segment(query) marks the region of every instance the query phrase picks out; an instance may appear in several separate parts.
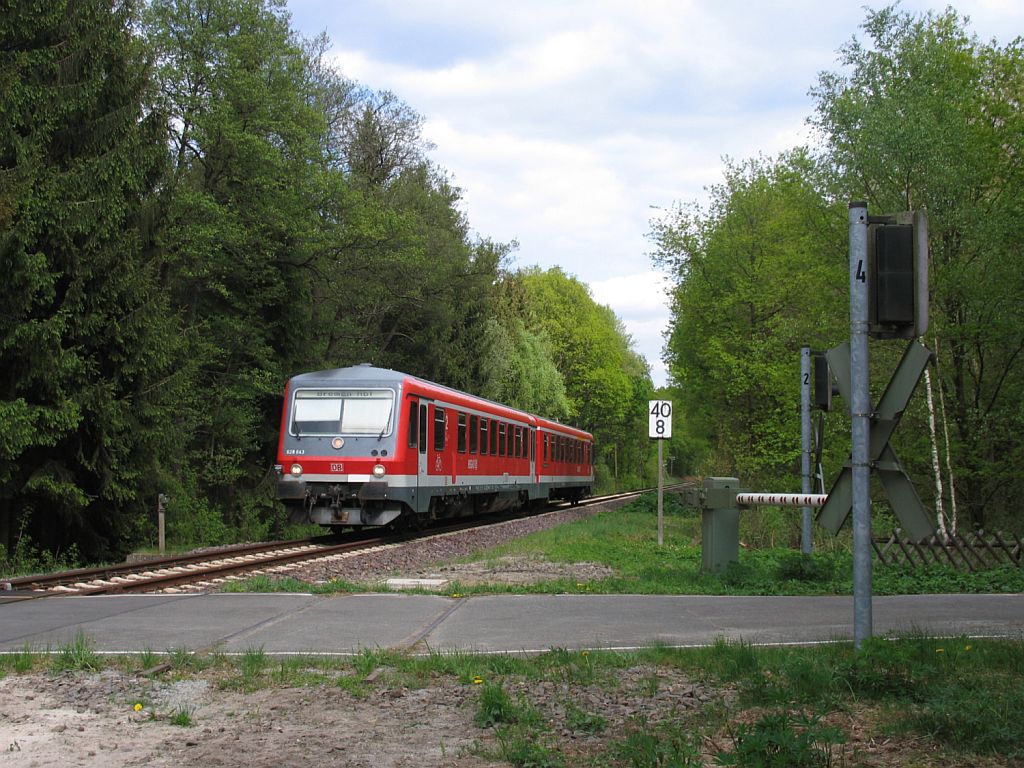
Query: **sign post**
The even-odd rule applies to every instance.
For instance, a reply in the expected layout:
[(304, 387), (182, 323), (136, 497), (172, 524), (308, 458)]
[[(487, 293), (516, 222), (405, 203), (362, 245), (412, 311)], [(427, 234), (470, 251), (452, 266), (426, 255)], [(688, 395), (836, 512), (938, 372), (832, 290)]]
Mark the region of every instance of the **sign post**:
[(672, 402), (665, 400), (651, 400), (649, 404), (649, 438), (658, 440), (658, 545), (663, 547), (663, 500), (664, 482), (663, 459), (663, 441), (671, 438), (672, 428)]

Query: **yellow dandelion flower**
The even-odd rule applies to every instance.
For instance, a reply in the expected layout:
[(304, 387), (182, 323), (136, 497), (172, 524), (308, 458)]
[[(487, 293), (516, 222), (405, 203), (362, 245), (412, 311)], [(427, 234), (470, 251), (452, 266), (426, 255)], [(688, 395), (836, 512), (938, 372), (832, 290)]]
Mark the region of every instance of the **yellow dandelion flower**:
[(964, 648), (965, 651), (970, 651), (972, 648), (972, 646), (970, 645), (966, 645)]
[(944, 648), (937, 648), (935, 652), (938, 653), (944, 653)]
[(133, 709), (135, 712), (139, 712), (143, 709), (143, 705), (140, 703), (135, 703)]
[(472, 679), (472, 683), (475, 685), (479, 685), (483, 683), (483, 678), (480, 676), (476, 676)]
[(589, 656), (589, 651), (585, 650), (583, 652), (582, 650), (582, 655), (585, 657)]

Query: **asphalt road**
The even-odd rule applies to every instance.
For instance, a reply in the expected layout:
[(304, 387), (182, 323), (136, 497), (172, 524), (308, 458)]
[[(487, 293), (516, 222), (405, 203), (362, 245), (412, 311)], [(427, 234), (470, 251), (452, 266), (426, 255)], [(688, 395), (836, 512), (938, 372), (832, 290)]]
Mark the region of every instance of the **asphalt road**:
[[(132, 595), (19, 600), (0, 596), (0, 652), (57, 650), (83, 632), (99, 652), (126, 653), (180, 649), (237, 653), (260, 647), (267, 654), (355, 654), (364, 649), (487, 652), (536, 652), (555, 648), (626, 649), (653, 645), (690, 646), (709, 644), (720, 638), (760, 644), (798, 644), (852, 639), (853, 607), (852, 597), (553, 595), (502, 595), (455, 598), (429, 595), (379, 594), (316, 596), (297, 594), (203, 594), (199, 595)], [(1024, 639), (1024, 594), (1002, 595), (924, 595), (873, 598), (873, 635), (996, 636)]]

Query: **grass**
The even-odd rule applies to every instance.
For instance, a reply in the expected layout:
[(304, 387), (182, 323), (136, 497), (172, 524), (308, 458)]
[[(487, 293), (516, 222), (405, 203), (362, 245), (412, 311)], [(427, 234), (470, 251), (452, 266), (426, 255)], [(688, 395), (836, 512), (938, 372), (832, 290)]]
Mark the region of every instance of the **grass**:
[(189, 707), (181, 706), (176, 709), (168, 718), (170, 724), (181, 727), (191, 727), (195, 724), (193, 716), (195, 711)]
[[(651, 648), (627, 653), (557, 649), (532, 656), (432, 653), (420, 657), (387, 650), (369, 650), (348, 659), (298, 657), (271, 662), (261, 648), (253, 647), (238, 656), (202, 660), (185, 649), (170, 650), (168, 676), (202, 675), (248, 691), (270, 687), (306, 687), (318, 690), (331, 683), (359, 697), (382, 690), (422, 688), (440, 684), (462, 686), (479, 736), (471, 753), (516, 766), (581, 766), (592, 768), (657, 768), (700, 765), (712, 757), (719, 766), (831, 766), (859, 764), (859, 750), (867, 744), (887, 743), (894, 762), (872, 763), (933, 766), (960, 764), (1017, 765), (1024, 755), (1024, 642), (1007, 640), (940, 639), (912, 636), (895, 640), (871, 639), (856, 653), (847, 642), (810, 647), (763, 647), (721, 640), (700, 649)], [(696, 683), (718, 695), (696, 709), (663, 709), (619, 719), (594, 699), (652, 701), (667, 686), (681, 680)], [(81, 632), (50, 655), (49, 672), (95, 672), (120, 662), (101, 658)], [(23, 674), (37, 669), (44, 654), (28, 648), (0, 658), (0, 670)], [(194, 711), (181, 707), (168, 715), (169, 722), (182, 727), (194, 726)]]
[(24, 674), (33, 670), (42, 658), (41, 654), (36, 652), (31, 646), (26, 643), (21, 650), (12, 653), (0, 655), (0, 679), (9, 672), (13, 672), (17, 674)]
[(70, 642), (60, 647), (55, 655), (50, 658), (50, 669), (54, 674), (70, 671), (98, 672), (104, 665), (102, 659), (94, 649), (93, 643), (80, 629)]
[[(700, 512), (682, 507), (674, 495), (665, 496), (664, 546), (657, 546), (656, 495), (648, 494), (629, 505), (518, 539), (464, 558), (464, 562), (493, 562), (505, 556), (536, 558), (558, 563), (597, 563), (613, 569), (614, 577), (584, 582), (567, 577), (529, 585), (468, 585), (452, 583), (446, 588), (448, 595), (496, 593), (561, 593), (747, 595), (844, 595), (852, 593), (852, 559), (847, 538), (836, 540), (829, 537), (815, 543), (817, 551), (808, 556), (793, 548), (799, 540), (799, 517), (778, 518), (772, 510), (745, 512), (741, 519), (741, 542), (758, 542), (763, 548), (741, 548), (738, 561), (720, 575), (702, 571)], [(875, 595), (937, 593), (1024, 593), (1024, 569), (1006, 565), (968, 574), (940, 564), (911, 568), (874, 564), (872, 588)], [(341, 593), (383, 590), (380, 585), (334, 581), (313, 585), (290, 578), (257, 577), (225, 586), (225, 591)]]

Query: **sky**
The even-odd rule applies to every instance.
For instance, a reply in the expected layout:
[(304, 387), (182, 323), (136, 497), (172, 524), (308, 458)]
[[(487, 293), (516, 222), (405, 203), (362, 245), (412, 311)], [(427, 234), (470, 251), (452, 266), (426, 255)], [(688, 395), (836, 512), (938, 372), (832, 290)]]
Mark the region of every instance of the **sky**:
[[(324, 0), (287, 0), (293, 28), (308, 38), (325, 31), (332, 43), (329, 57), (342, 74), (373, 90), (390, 90), (424, 117), (423, 135), (436, 146), (428, 156), (462, 189), (463, 210), (474, 233), (498, 242), (518, 242), (512, 267), (559, 267), (588, 285), (595, 300), (613, 308), (649, 365), (656, 387), (667, 383), (662, 347), (669, 320), (665, 276), (651, 265), (650, 224), (675, 204), (704, 203), (707, 188), (723, 180), (724, 161), (774, 155), (814, 140), (807, 121), (815, 109), (809, 92), (821, 71), (839, 71), (838, 50), (860, 32), (865, 3), (828, 0)], [(1024, 3), (1019, 0), (963, 0), (951, 5), (970, 19), (970, 30), (983, 40), (1006, 44), (1024, 32)], [(946, 4), (906, 0), (899, 7), (913, 13), (946, 8)]]

